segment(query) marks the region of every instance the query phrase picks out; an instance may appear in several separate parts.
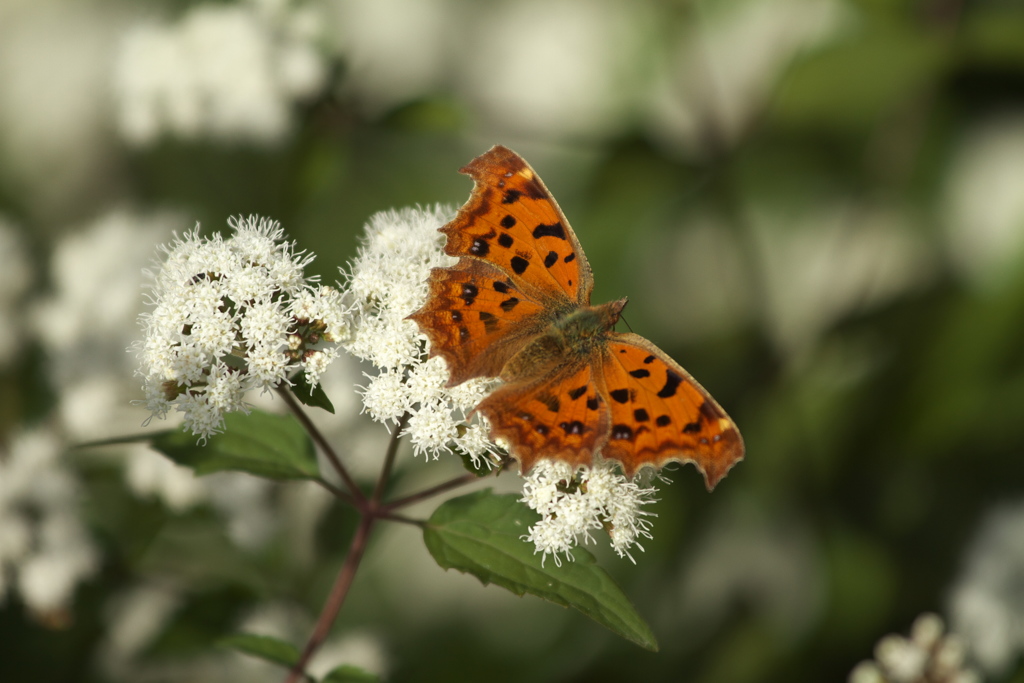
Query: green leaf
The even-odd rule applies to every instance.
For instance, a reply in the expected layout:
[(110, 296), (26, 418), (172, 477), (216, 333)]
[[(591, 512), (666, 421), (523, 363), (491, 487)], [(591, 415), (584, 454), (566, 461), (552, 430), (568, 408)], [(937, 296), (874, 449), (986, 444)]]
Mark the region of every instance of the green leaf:
[(335, 411), (332, 403), (323, 389), (322, 384), (318, 384), (315, 388), (311, 386), (307, 380), (305, 373), (301, 372), (291, 379), (292, 383), (291, 390), (294, 396), (303, 404), (311, 407), (317, 407), (322, 409), (334, 415)]
[(579, 547), (573, 550), (575, 561), (564, 562), (560, 567), (549, 561), (543, 566), (532, 545), (521, 538), (538, 517), (513, 494), (497, 495), (489, 489), (446, 501), (434, 512), (424, 529), (424, 539), (428, 549), (441, 567), (472, 574), (485, 584), (494, 583), (520, 595), (529, 593), (563, 606), (573, 607), (616, 633), (644, 648), (657, 651), (655, 636), (625, 595), (588, 552)]
[(299, 661), (300, 654), (297, 648), (292, 644), (272, 637), (245, 633), (239, 633), (220, 639), (216, 644), (220, 647), (230, 648), (283, 666), (290, 669)]
[(380, 683), (381, 679), (378, 676), (365, 671), (357, 667), (349, 665), (343, 665), (334, 669), (321, 680), (321, 683)]
[(159, 433), (152, 438), (152, 446), (176, 463), (189, 467), (199, 476), (219, 471), (240, 471), (275, 480), (304, 479), (319, 479), (319, 471), (313, 444), (304, 430), (292, 416), (277, 416), (253, 410), (250, 414), (232, 413), (225, 416), (225, 432), (209, 438), (205, 445), (198, 444), (195, 436), (187, 432), (176, 430)]
[(492, 474), (494, 470), (486, 465), (483, 457), (478, 458), (475, 463), (469, 452), (459, 448), (455, 448), (453, 452), (461, 459), (464, 469), (468, 472), (478, 477), (484, 477)]

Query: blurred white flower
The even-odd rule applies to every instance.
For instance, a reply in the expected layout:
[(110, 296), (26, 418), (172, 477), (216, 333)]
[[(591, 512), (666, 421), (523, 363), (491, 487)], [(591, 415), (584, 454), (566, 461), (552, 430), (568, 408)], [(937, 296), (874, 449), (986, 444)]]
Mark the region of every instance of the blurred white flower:
[(224, 472), (210, 475), (206, 483), (211, 503), (226, 520), (228, 537), (240, 548), (254, 550), (263, 547), (279, 529), (278, 512), (271, 499), (275, 484), (269, 480), (242, 473)]
[(795, 55), (833, 37), (847, 23), (845, 4), (837, 0), (778, 0), (769, 3), (752, 0), (725, 3), (704, 0), (690, 4), (690, 15), (693, 19), (661, 70), (653, 92), (650, 118), (655, 134), (664, 141), (694, 153), (704, 152), (708, 142), (729, 143), (737, 139), (765, 105), (777, 81)]
[(12, 588), (16, 588), (23, 601), (40, 616), (55, 615), (70, 607), (76, 586), (95, 572), (99, 564), (99, 555), (82, 523), (78, 503), (78, 482), (60, 461), (61, 445), (51, 430), (19, 433), (7, 444), (0, 445), (0, 603)]
[(114, 77), (120, 135), (136, 145), (150, 145), (166, 134), (188, 139), (196, 138), (271, 143), (279, 141), (291, 129), (293, 102), (309, 97), (322, 88), (326, 80), (326, 62), (315, 46), (317, 37), (309, 28), (317, 24), (306, 17), (311, 8), (251, 1), (231, 5), (203, 4), (193, 7), (176, 24), (141, 24), (128, 31), (120, 47)]
[(482, 457), (489, 463), (496, 449), (477, 417), (467, 420), (467, 415), (493, 384), (493, 380), (475, 379), (451, 389), (445, 388), (449, 374), (442, 358), (427, 359), (425, 348), (426, 339), (415, 322), (406, 318), (420, 307), (426, 299), (431, 268), (451, 265), (455, 260), (442, 252), (444, 237), (438, 230), (446, 221), (449, 212), (440, 206), (429, 210), (408, 209), (378, 213), (372, 216), (366, 227), (366, 236), (356, 258), (345, 274), (348, 281), (347, 292), (356, 307), (351, 340), (345, 347), (354, 355), (373, 364), (378, 370), (361, 389), (365, 410), (375, 421), (396, 422), (405, 414), (410, 415), (404, 431), (410, 438), (415, 454), (434, 459), (456, 447), (469, 454), (475, 462)]
[(127, 458), (125, 475), (128, 486), (139, 497), (156, 496), (170, 509), (175, 512), (182, 512), (204, 501), (207, 496), (208, 490), (204, 480), (196, 477), (191, 469), (178, 465), (163, 457), (156, 456), (148, 445), (141, 445), (130, 450)]
[(385, 680), (388, 667), (388, 656), (381, 638), (366, 632), (357, 632), (340, 634), (327, 640), (310, 661), (306, 671), (320, 680), (335, 668), (344, 665), (351, 665)]
[(97, 661), (102, 672), (112, 680), (140, 680), (139, 672), (134, 668), (134, 659), (160, 635), (167, 623), (181, 606), (183, 596), (180, 588), (165, 583), (138, 584), (116, 595), (106, 606), (106, 631), (98, 649)]
[(81, 213), (82, 206), (96, 206), (97, 199), (109, 195), (112, 148), (117, 142), (109, 132), (110, 106), (107, 83), (113, 47), (131, 3), (42, 1), (10, 2), (0, 2), (0, 147), (3, 151), (4, 191), (15, 194), (31, 219), (52, 223)]
[(859, 663), (850, 674), (848, 683), (980, 683), (981, 679), (976, 672), (963, 666), (966, 652), (963, 641), (954, 634), (944, 634), (944, 625), (940, 617), (931, 613), (924, 613), (917, 618), (911, 628), (910, 638), (892, 634), (882, 637), (875, 649), (875, 660), (869, 660)]
[[(648, 85), (649, 66), (644, 55), (650, 47), (650, 34), (657, 30), (643, 4), (620, 0), (527, 0), (488, 6), (488, 11), (480, 13), (471, 30), (466, 32), (466, 57), (453, 66), (462, 77), (459, 86), (492, 126), (529, 135), (566, 136), (600, 136), (614, 133), (628, 123)], [(497, 45), (506, 58), (477, 58), (481, 55), (494, 54)]]
[(541, 515), (542, 519), (529, 529), (525, 538), (535, 544), (536, 552), (543, 554), (542, 565), (550, 553), (557, 565), (561, 565), (560, 553), (572, 560), (571, 550), (582, 540), (585, 544), (594, 541), (590, 531), (603, 528), (608, 531), (612, 547), (620, 557), (627, 557), (635, 563), (629, 549), (634, 546), (643, 551), (637, 537), (651, 538), (649, 517), (655, 514), (642, 510), (641, 506), (654, 502), (653, 496), (657, 491), (655, 487), (642, 488), (619, 473), (611, 462), (600, 461), (591, 468), (573, 469), (568, 463), (542, 460), (524, 477), (522, 501)]
[(711, 522), (703, 527), (687, 555), (688, 559), (681, 573), (678, 593), (664, 606), (681, 634), (686, 634), (688, 640), (679, 646), (683, 650), (698, 648), (730, 619), (737, 604), (743, 604), (756, 619), (770, 625), (771, 630), (782, 638), (792, 641), (798, 640), (819, 624), (827, 593), (821, 561), (811, 532), (801, 518), (776, 509), (768, 509), (753, 499), (732, 499), (731, 505), (719, 506)]
[(967, 554), (966, 564), (952, 589), (949, 603), (951, 622), (957, 633), (965, 639), (975, 660), (987, 672), (997, 678), (1024, 653), (1024, 542), (1024, 502), (997, 506), (982, 522)]
[(24, 316), (21, 309), (20, 300), (31, 282), (32, 273), (26, 247), (19, 236), (17, 228), (0, 214), (0, 366), (9, 362), (20, 347), (24, 340)]
[(916, 231), (908, 216), (884, 207), (855, 207), (838, 205), (808, 215), (795, 217), (775, 207), (752, 206), (747, 215), (762, 265), (766, 326), (778, 349), (790, 357), (799, 357), (814, 347), (822, 334), (845, 315), (879, 306), (927, 283), (934, 271), (934, 258), (923, 237)]
[(185, 426), (203, 440), (222, 429), (224, 413), (247, 409), (243, 394), (251, 388), (270, 388), (286, 382), (293, 371), (302, 369), (308, 382), (315, 386), (333, 354), (331, 344), (347, 337), (347, 313), (336, 290), (303, 278), (303, 269), (312, 259), (283, 240), (283, 231), (276, 222), (252, 217), (228, 221), (235, 233), (230, 239), (200, 239), (197, 228), (163, 249), (167, 257), (153, 276), (152, 296), (153, 310), (140, 316), (146, 338), (135, 345), (142, 362), (140, 373), (145, 379), (146, 405), (153, 415), (163, 417), (172, 407), (184, 414)]
[(945, 201), (945, 210), (940, 212), (945, 220), (950, 258), (962, 274), (977, 284), (990, 285), (1018, 277), (1024, 257), (1024, 177), (1019, 171), (1020, 158), (1024, 158), (1024, 117), (996, 119), (969, 132), (959, 146), (949, 166), (945, 192), (941, 195)]
[(354, 92), (359, 100), (372, 114), (428, 94), (445, 85), (444, 78), (449, 71), (448, 60), (453, 47), (459, 44), (459, 24), (451, 20), (459, 14), (448, 0), (336, 0), (329, 5), (333, 16), (335, 49), (345, 60), (345, 88)]

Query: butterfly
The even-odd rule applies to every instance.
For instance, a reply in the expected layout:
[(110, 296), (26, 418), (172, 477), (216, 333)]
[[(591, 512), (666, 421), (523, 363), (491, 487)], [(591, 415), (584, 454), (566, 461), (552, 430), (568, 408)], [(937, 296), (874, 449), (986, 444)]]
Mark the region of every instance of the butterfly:
[(489, 421), (491, 439), (505, 444), (525, 474), (540, 459), (560, 460), (575, 466), (592, 465), (597, 457), (617, 461), (628, 478), (647, 465), (657, 469), (669, 462), (693, 462), (703, 474), (709, 491), (744, 454), (744, 445), (736, 425), (714, 399), (674, 360), (641, 335), (613, 331), (627, 298), (591, 307), (592, 273), (578, 239), (546, 186), (522, 157), (503, 146), (495, 146), (459, 170), (476, 182), (469, 200), (441, 230), (447, 237), (444, 253), (460, 258), (453, 266), (431, 270), (427, 302), (411, 316), (429, 340), (429, 356), (443, 356), (449, 368), (449, 387), (477, 377), (499, 377), (503, 382), (474, 408)]

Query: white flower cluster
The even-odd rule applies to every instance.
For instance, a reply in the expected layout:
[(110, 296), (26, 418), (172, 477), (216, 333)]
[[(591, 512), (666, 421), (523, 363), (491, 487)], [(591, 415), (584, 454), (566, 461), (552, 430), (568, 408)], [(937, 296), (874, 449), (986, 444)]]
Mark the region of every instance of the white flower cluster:
[(1024, 652), (1024, 516), (1024, 500), (998, 504), (985, 516), (970, 546), (962, 573), (952, 588), (949, 603), (951, 625), (968, 643), (973, 658), (982, 669), (994, 679), (1005, 677)]
[(653, 495), (658, 491), (655, 487), (642, 488), (619, 473), (611, 462), (601, 460), (591, 468), (580, 468), (574, 472), (568, 463), (542, 460), (525, 476), (523, 501), (542, 516), (541, 520), (529, 529), (525, 538), (535, 544), (536, 552), (552, 555), (557, 565), (562, 564), (558, 553), (564, 553), (568, 559), (572, 559), (571, 549), (578, 544), (581, 536), (586, 544), (593, 541), (591, 530), (607, 528), (612, 547), (620, 557), (626, 557), (636, 563), (629, 550), (633, 544), (643, 552), (643, 548), (637, 541), (638, 537), (650, 538), (651, 522), (646, 518), (655, 514), (640, 509), (642, 505), (654, 502)]
[(294, 244), (282, 241), (283, 231), (276, 222), (252, 217), (228, 221), (236, 233), (226, 241), (217, 235), (209, 239), (199, 237), (197, 228), (163, 249), (167, 257), (154, 277), (152, 297), (154, 310), (139, 317), (145, 331), (145, 340), (137, 346), (142, 363), (140, 374), (145, 377), (146, 405), (154, 415), (163, 417), (172, 406), (184, 413), (185, 426), (202, 439), (220, 431), (225, 413), (245, 409), (244, 393), (251, 388), (277, 386), (301, 368), (311, 386), (316, 386), (324, 369), (338, 354), (336, 346), (324, 344), (345, 339), (349, 315), (338, 290), (313, 284), (315, 278), (305, 279), (303, 269), (313, 258), (293, 251)]
[(320, 21), (308, 6), (271, 0), (248, 0), (235, 4), (201, 4), (194, 7), (176, 23), (163, 25), (140, 25), (129, 31), (120, 47), (114, 77), (120, 133), (127, 141), (139, 145), (153, 144), (165, 132), (178, 137), (275, 142), (285, 135), (292, 125), (292, 102), (311, 96), (322, 88), (327, 78), (326, 60), (316, 47)]
[(892, 634), (881, 639), (875, 649), (875, 660), (860, 662), (849, 675), (849, 683), (980, 683), (981, 679), (976, 672), (964, 667), (966, 648), (963, 641), (957, 636), (945, 633), (942, 619), (935, 614), (927, 613), (918, 617), (912, 626), (910, 638)]
[(38, 431), (21, 434), (13, 438), (7, 449), (0, 448), (0, 604), (10, 590), (16, 589), (26, 604), (37, 614), (59, 619), (59, 612), (68, 607), (77, 584), (95, 572), (99, 563), (99, 556), (81, 521), (81, 512), (78, 506), (78, 482), (60, 462), (60, 445), (51, 432)]
[(432, 209), (406, 209), (375, 214), (368, 222), (364, 241), (347, 274), (348, 290), (356, 306), (351, 341), (345, 345), (352, 354), (373, 364), (379, 370), (362, 389), (364, 409), (373, 419), (383, 423), (396, 422), (405, 414), (409, 415), (404, 433), (409, 435), (415, 454), (436, 459), (443, 452), (451, 452), (453, 446), (468, 454), (476, 463), (481, 456), (489, 463), (497, 447), (487, 437), (488, 430), (479, 419), (467, 420), (467, 415), (486, 394), (492, 384), (491, 380), (472, 380), (447, 389), (448, 371), (444, 360), (438, 357), (428, 360), (425, 350), (426, 339), (415, 322), (405, 319), (426, 301), (430, 268), (452, 265), (454, 259), (443, 254), (444, 236), (437, 231), (447, 220), (448, 212), (439, 206)]

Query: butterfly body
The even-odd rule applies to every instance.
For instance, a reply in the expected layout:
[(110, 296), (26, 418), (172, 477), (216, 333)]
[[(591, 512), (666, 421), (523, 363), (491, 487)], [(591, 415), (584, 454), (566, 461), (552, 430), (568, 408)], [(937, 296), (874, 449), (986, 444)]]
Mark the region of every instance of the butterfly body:
[(669, 356), (641, 336), (613, 331), (627, 299), (590, 306), (593, 274), (575, 234), (542, 181), (523, 159), (507, 148), (496, 146), (461, 169), (475, 179), (474, 191), (455, 219), (440, 229), (447, 235), (446, 253), (460, 258), (454, 266), (432, 270), (427, 301), (411, 318), (430, 339), (430, 354), (446, 358), (452, 387), (474, 377), (500, 377), (504, 382), (475, 408), (490, 421), (492, 438), (504, 441), (525, 472), (540, 458), (560, 459), (574, 465), (591, 465), (597, 456), (618, 461), (627, 477), (645, 466), (659, 468), (671, 461), (695, 462), (711, 489), (743, 455), (743, 442), (733, 422), (707, 392)]
[(521, 381), (540, 374), (538, 370), (546, 365), (556, 368), (574, 368), (587, 363), (597, 354), (603, 353), (626, 302), (626, 299), (597, 306), (572, 307), (553, 317), (548, 326), (520, 351), (507, 361), (499, 376), (506, 382)]

